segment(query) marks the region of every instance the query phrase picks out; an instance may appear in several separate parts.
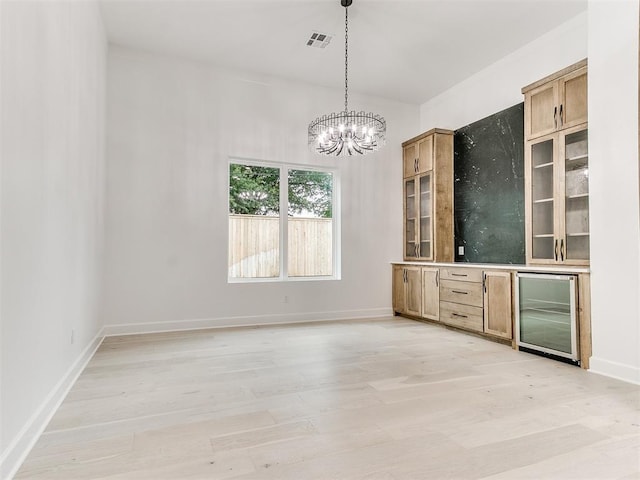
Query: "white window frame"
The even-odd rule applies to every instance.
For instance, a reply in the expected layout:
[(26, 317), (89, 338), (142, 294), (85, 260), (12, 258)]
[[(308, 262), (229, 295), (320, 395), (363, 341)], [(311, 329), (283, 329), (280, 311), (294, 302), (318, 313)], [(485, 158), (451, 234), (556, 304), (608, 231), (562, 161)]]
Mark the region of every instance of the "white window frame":
[[(340, 180), (338, 170), (334, 168), (323, 167), (315, 165), (266, 161), (236, 157), (230, 157), (227, 170), (227, 220), (226, 224), (227, 232), (227, 265), (229, 256), (229, 222), (228, 218), (230, 209), (229, 200), (229, 180), (231, 164), (236, 164), (274, 168), (278, 168), (280, 172), (279, 179), (280, 206), (279, 227), (279, 277), (231, 277), (227, 266), (227, 278), (228, 283), (285, 282), (331, 281), (341, 279), (341, 236), (340, 219), (341, 215), (340, 196)], [(288, 171), (293, 169), (327, 173), (331, 173), (333, 177), (332, 196), (332, 265), (333, 275), (321, 276), (303, 276), (289, 277), (288, 270)]]

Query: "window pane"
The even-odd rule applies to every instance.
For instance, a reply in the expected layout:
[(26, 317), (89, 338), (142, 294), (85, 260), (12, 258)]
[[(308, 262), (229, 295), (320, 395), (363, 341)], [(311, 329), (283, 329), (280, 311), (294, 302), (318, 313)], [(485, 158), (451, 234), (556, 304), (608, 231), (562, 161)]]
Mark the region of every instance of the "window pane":
[(288, 276), (293, 277), (324, 276), (333, 276), (333, 231), (332, 208), (333, 177), (332, 173), (300, 170), (288, 170)]
[(279, 277), (280, 256), (279, 251), (279, 168), (236, 164), (230, 164), (229, 193), (229, 278), (260, 278)]

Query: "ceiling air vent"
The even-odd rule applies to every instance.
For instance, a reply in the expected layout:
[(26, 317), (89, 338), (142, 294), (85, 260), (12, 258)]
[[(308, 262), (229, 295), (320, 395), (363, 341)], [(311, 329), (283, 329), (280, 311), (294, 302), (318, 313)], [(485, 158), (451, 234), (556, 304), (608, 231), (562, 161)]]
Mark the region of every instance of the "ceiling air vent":
[(310, 36), (306, 44), (307, 46), (319, 48), (325, 48), (330, 42), (332, 37), (329, 35), (314, 31)]

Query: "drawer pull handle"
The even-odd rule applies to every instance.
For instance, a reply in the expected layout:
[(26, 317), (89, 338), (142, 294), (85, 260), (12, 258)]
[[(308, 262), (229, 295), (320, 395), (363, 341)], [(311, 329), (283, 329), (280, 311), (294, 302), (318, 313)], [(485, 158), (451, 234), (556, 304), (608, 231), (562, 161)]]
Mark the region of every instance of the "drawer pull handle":
[(452, 276), (465, 277), (469, 276), (467, 274), (451, 273)]
[(461, 294), (468, 294), (468, 292), (464, 291), (462, 291), (452, 290), (452, 293)]
[(464, 315), (460, 314), (453, 312), (455, 313), (452, 313), (453, 316), (463, 318), (468, 318), (467, 315)]

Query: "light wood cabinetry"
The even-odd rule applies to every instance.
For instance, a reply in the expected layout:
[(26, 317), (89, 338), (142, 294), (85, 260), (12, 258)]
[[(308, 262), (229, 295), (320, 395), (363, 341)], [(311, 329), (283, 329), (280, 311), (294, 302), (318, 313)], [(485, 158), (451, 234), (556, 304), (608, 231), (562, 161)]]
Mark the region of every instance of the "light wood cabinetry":
[(395, 264), (392, 268), (392, 307), (394, 312), (399, 313), (403, 313), (404, 311), (405, 284), (404, 267)]
[(512, 328), (512, 276), (511, 272), (505, 271), (496, 271), (484, 270), (483, 289), (484, 321), (484, 332), (491, 335), (509, 339), (513, 339)]
[(415, 175), (425, 173), (433, 169), (433, 135), (429, 135), (420, 139), (407, 144), (403, 148), (404, 178), (415, 176)]
[(401, 266), (395, 265), (393, 268), (393, 308), (395, 312), (408, 314), (414, 316), (422, 316), (422, 274), (421, 267), (417, 266)]
[(482, 270), (466, 267), (441, 267), (441, 280), (450, 280), (472, 282), (482, 282)]
[(525, 136), (530, 139), (534, 138), (587, 122), (587, 61), (584, 60), (521, 89), (525, 96)]
[(422, 317), (432, 320), (438, 321), (439, 319), (440, 282), (439, 277), (439, 269), (434, 267), (422, 267)]
[(479, 332), (483, 332), (483, 305), (482, 282), (482, 271), (473, 269), (453, 268), (441, 268), (440, 306), (440, 321), (446, 324)]
[(483, 297), (482, 284), (460, 281), (443, 280), (440, 289), (440, 299), (444, 301), (481, 307), (483, 306)]
[(448, 130), (434, 129), (403, 143), (404, 191), (404, 254), (404, 260), (416, 260), (449, 262), (453, 260), (453, 132)]
[[(393, 264), (393, 308), (395, 313), (406, 315), (413, 318), (421, 318), (439, 322), (449, 326), (481, 334), (503, 342), (511, 340), (514, 346), (514, 320), (518, 306), (515, 291), (516, 273), (521, 271), (538, 273), (549, 272), (549, 268), (526, 267), (522, 270), (487, 265), (482, 267), (470, 266)], [(588, 368), (591, 354), (591, 337), (589, 275), (584, 268), (573, 269), (563, 267), (550, 271), (560, 274), (572, 274), (578, 277), (577, 300), (577, 317), (578, 325), (580, 364), (583, 368)]]
[(578, 277), (578, 344), (580, 359), (580, 364), (583, 369), (589, 369), (590, 358), (592, 354), (591, 321), (590, 283), (590, 273), (580, 273)]
[[(588, 166), (589, 162), (586, 99), (586, 60), (522, 90), (525, 95), (525, 199), (527, 264), (540, 264), (589, 265), (589, 193)], [(551, 120), (540, 112), (556, 111)], [(547, 98), (553, 98), (554, 107), (547, 106)]]

